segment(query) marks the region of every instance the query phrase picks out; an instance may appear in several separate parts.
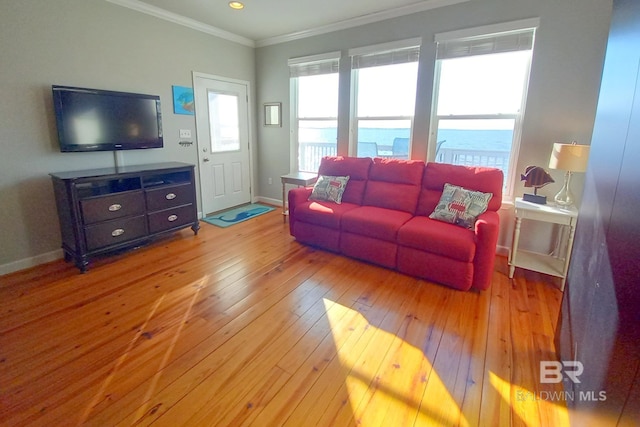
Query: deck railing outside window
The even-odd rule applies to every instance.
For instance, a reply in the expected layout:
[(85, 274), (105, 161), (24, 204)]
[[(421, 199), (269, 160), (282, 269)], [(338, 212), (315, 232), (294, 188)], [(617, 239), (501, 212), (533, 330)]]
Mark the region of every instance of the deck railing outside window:
[[(438, 152), (436, 160), (438, 162), (469, 166), (479, 166), (492, 167), (501, 169), (506, 176), (508, 170), (510, 151), (473, 150), (462, 148), (449, 148), (441, 147)], [(322, 157), (336, 155), (336, 145), (327, 143), (317, 142), (305, 142), (299, 144), (299, 162), (301, 171), (317, 172)], [(381, 146), (382, 149), (380, 157), (385, 157), (392, 158), (391, 150), (384, 150), (385, 146)], [(389, 154), (384, 154), (388, 151)]]

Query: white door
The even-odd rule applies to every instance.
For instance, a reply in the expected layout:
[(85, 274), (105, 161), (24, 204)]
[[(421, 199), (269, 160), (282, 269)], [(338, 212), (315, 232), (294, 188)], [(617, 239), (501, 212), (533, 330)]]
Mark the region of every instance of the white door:
[(249, 128), (248, 109), (248, 83), (194, 72), (194, 92), (199, 164), (203, 215), (251, 202), (250, 188)]

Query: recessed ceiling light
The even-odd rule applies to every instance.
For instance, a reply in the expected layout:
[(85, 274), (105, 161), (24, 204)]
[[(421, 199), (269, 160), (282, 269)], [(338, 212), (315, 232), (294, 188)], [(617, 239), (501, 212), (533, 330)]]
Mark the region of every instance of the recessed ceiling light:
[(229, 4), (229, 6), (233, 9), (239, 10), (244, 8), (244, 4), (242, 2), (236, 1), (230, 1)]

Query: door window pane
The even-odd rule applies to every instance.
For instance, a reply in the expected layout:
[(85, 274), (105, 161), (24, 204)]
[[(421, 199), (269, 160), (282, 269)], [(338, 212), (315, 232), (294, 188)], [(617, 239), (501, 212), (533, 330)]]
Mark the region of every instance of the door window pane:
[(211, 153), (235, 151), (240, 151), (238, 96), (234, 94), (227, 94), (208, 91), (209, 119), (211, 139)]

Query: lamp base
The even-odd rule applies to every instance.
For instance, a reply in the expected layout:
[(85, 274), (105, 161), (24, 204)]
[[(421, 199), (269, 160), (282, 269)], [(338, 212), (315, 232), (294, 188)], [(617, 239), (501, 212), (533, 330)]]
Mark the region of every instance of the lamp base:
[(559, 192), (555, 195), (554, 200), (557, 205), (563, 207), (568, 207), (574, 205), (574, 198), (572, 193), (570, 189), (571, 172), (566, 172), (563, 186)]
[(539, 204), (546, 204), (547, 200), (546, 196), (537, 195), (533, 194), (525, 194), (527, 193), (523, 194), (523, 200), (529, 202)]

